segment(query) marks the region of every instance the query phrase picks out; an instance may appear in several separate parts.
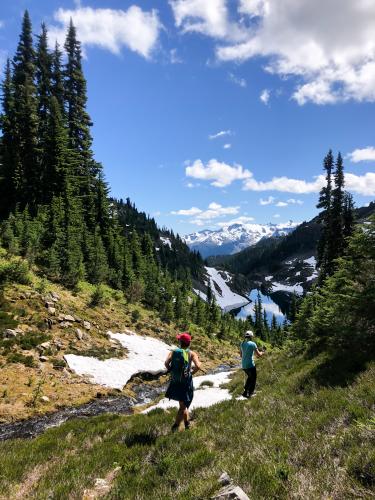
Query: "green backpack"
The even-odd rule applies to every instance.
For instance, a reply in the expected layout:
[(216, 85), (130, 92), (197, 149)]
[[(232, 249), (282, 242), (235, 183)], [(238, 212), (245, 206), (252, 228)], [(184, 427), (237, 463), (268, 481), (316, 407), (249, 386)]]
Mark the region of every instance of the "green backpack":
[(172, 380), (178, 382), (182, 382), (188, 380), (190, 373), (190, 364), (191, 366), (190, 357), (190, 350), (188, 349), (177, 348), (177, 349), (173, 351), (172, 355), (171, 364), (171, 374)]

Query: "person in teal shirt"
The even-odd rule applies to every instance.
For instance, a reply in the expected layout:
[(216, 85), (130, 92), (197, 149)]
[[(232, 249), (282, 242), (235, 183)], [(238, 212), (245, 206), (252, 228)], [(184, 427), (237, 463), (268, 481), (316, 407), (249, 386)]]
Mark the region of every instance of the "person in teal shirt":
[(248, 398), (252, 397), (254, 394), (256, 383), (257, 375), (256, 368), (254, 360), (254, 353), (260, 358), (264, 353), (259, 350), (256, 343), (253, 340), (254, 334), (251, 330), (247, 330), (244, 335), (245, 339), (240, 346), (240, 351), (242, 359), (242, 368), (247, 376), (244, 388), (243, 397)]

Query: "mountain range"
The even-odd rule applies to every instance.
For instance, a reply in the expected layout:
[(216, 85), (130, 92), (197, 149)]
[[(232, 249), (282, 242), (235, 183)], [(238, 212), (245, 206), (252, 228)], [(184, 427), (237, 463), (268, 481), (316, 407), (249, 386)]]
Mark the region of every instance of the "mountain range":
[(285, 223), (277, 224), (270, 223), (266, 224), (236, 223), (217, 230), (204, 230), (187, 235), (183, 238), (191, 250), (199, 251), (203, 258), (215, 255), (231, 255), (239, 252), (257, 243), (263, 239), (272, 237), (285, 236), (290, 233), (300, 224), (290, 221)]

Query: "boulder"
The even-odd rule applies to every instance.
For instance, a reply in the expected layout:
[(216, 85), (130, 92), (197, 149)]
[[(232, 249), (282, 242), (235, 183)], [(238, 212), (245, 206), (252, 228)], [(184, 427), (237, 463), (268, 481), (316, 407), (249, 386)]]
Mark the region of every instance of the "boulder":
[(40, 400), (45, 403), (49, 402), (50, 401), (49, 397), (44, 395), (45, 396), (41, 396)]
[(51, 292), (51, 297), (54, 302), (56, 302), (60, 300), (60, 298), (59, 294), (58, 294), (55, 292)]
[(10, 329), (6, 329), (5, 331), (4, 329), (3, 336), (5, 338), (13, 338), (17, 337), (18, 333), (16, 330)]
[(46, 362), (48, 361), (48, 357), (47, 356), (43, 356), (43, 355), (39, 357), (39, 360), (42, 362)]
[(91, 323), (87, 321), (83, 321), (83, 326), (86, 330), (90, 330), (91, 328)]
[(72, 326), (72, 323), (68, 321), (64, 321), (60, 323), (60, 326), (63, 328), (67, 328)]
[(49, 306), (47, 310), (49, 314), (54, 315), (56, 314), (56, 308), (51, 306)]
[(232, 481), (230, 477), (227, 472), (223, 472), (219, 478), (219, 483), (224, 486), (229, 485)]
[(49, 341), (42, 343), (39, 345), (39, 348), (43, 350), (48, 349), (51, 347), (51, 342)]
[(247, 495), (239, 486), (231, 485), (227, 485), (222, 488), (215, 496), (211, 497), (212, 499), (213, 500), (250, 500), (250, 499)]
[(74, 317), (71, 315), (65, 315), (63, 319), (65, 320), (63, 321), (70, 322), (74, 322), (76, 321)]
[(83, 341), (83, 333), (81, 329), (77, 328), (76, 331), (76, 335), (77, 339), (81, 341), (82, 339)]
[(58, 321), (62, 322), (63, 320), (64, 322), (65, 315), (60, 313), (58, 316)]
[(48, 310), (49, 307), (54, 307), (55, 305), (56, 304), (52, 301), (47, 301), (45, 302), (45, 306)]

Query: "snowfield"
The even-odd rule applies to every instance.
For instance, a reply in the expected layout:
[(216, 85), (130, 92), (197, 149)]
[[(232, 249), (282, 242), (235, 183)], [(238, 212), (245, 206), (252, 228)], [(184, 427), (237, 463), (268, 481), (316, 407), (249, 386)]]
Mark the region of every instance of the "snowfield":
[[(216, 268), (206, 267), (206, 269), (211, 288), (216, 300), (216, 302), (223, 312), (228, 312), (231, 310), (239, 308), (245, 305), (249, 302), (246, 298), (232, 291), (226, 282), (230, 280), (230, 276), (227, 272), (221, 271), (219, 272)], [(206, 295), (201, 292), (194, 290), (195, 293), (205, 300), (207, 299)]]
[(172, 347), (157, 339), (150, 337), (142, 337), (132, 332), (126, 333), (116, 333), (108, 332), (109, 338), (119, 341), (122, 346), (128, 350), (128, 357), (124, 359), (111, 358), (103, 361), (93, 357), (89, 357), (70, 354), (64, 356), (69, 368), (79, 375), (89, 377), (91, 382), (97, 384), (107, 387), (121, 390), (134, 375), (144, 373), (158, 374), (166, 371), (164, 363), (167, 356)]
[(281, 283), (275, 282), (273, 283), (272, 284), (272, 292), (281, 291), (282, 291), (299, 294), (303, 295), (303, 288), (302, 286), (298, 284), (292, 285), (286, 285)]
[[(231, 371), (227, 371), (211, 375), (199, 376), (193, 378), (195, 391), (194, 392), (194, 397), (190, 409), (192, 410), (196, 408), (205, 408), (226, 400), (233, 399), (228, 389), (221, 388), (221, 385), (228, 383), (233, 372)], [(165, 409), (172, 408), (178, 408), (180, 404), (176, 401), (164, 398), (156, 404), (146, 409), (141, 413), (147, 413), (157, 408)], [(207, 381), (213, 384), (212, 386), (201, 385), (206, 381)]]

